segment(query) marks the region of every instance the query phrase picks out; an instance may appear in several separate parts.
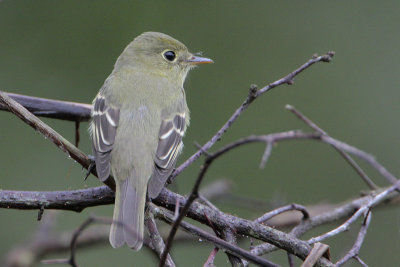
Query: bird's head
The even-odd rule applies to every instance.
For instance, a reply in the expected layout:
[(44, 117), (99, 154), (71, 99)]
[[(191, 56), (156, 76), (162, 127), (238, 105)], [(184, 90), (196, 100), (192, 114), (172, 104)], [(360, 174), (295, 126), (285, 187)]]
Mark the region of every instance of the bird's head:
[(118, 65), (136, 67), (149, 72), (174, 79), (183, 83), (189, 70), (200, 64), (214, 63), (211, 59), (198, 56), (188, 51), (187, 47), (179, 41), (165, 34), (156, 32), (145, 32), (137, 37), (129, 44), (121, 55), (116, 64), (117, 69)]

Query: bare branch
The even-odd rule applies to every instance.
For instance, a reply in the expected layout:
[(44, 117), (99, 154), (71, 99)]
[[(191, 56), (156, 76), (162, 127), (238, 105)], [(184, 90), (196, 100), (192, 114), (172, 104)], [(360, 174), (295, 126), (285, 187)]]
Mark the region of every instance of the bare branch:
[(236, 141), (224, 147), (213, 154), (214, 156), (218, 156), (241, 145), (256, 142), (273, 143), (285, 140), (303, 139), (318, 140), (323, 142), (343, 151), (350, 153), (364, 160), (374, 168), (384, 177), (392, 184), (397, 184), (397, 178), (392, 174), (370, 154), (367, 153), (355, 147), (333, 138), (327, 135), (316, 134), (308, 133), (303, 133), (300, 131), (290, 131), (286, 132), (265, 135), (257, 136), (251, 136)]
[[(148, 231), (149, 236), (151, 244), (153, 245), (154, 249), (159, 257), (161, 258), (163, 252), (165, 248), (165, 245), (163, 240), (159, 232), (155, 221), (154, 220), (154, 216), (153, 214), (154, 210), (154, 206), (150, 205), (147, 205), (148, 209), (146, 213), (145, 220), (145, 224)], [(167, 258), (165, 264), (166, 267), (175, 267), (175, 265), (170, 255), (168, 253)]]
[(0, 208), (6, 208), (30, 210), (35, 209), (52, 209), (69, 210), (79, 212), (88, 207), (111, 204), (114, 204), (114, 192), (109, 188), (105, 186), (91, 188), (78, 190), (64, 191), (22, 191), (0, 190)]
[(272, 153), (273, 143), (269, 142), (267, 142), (266, 148), (263, 155), (260, 163), (260, 167), (261, 169), (265, 168), (265, 166), (267, 162), (268, 161), (271, 154)]
[[(193, 234), (197, 235), (203, 240), (210, 242), (214, 245), (222, 249), (227, 250), (232, 254), (238, 257), (243, 258), (259, 266), (271, 266), (275, 267), (279, 266), (263, 258), (255, 256), (247, 251), (242, 249), (227, 242), (217, 237), (210, 234), (209, 233), (186, 222), (182, 221), (179, 226)], [(155, 215), (159, 218), (169, 223), (173, 223), (173, 215), (169, 212), (159, 207), (154, 206)], [(155, 204), (150, 203), (151, 206)]]
[(281, 207), (267, 213), (260, 217), (255, 220), (254, 221), (258, 223), (263, 223), (267, 221), (273, 217), (278, 215), (284, 212), (289, 211), (295, 210), (300, 211), (303, 215), (303, 220), (308, 219), (310, 216), (307, 210), (304, 206), (297, 204), (294, 203), (289, 205)]
[(334, 265), (337, 267), (341, 266), (344, 264), (352, 258), (358, 258), (359, 260), (358, 256), (360, 250), (367, 232), (371, 219), (372, 215), (371, 211), (368, 211), (366, 216), (361, 227), (357, 238), (353, 246), (347, 254), (340, 260)]
[(256, 86), (252, 85), (250, 88), (248, 97), (214, 136), (194, 154), (177, 168), (175, 172), (171, 175), (170, 180), (171, 181), (180, 173), (189, 166), (202, 155), (204, 151), (208, 151), (222, 136), (230, 127), (249, 105), (256, 99), (263, 94), (269, 91), (274, 88), (283, 84), (293, 84), (293, 81), (296, 76), (314, 64), (320, 62), (330, 62), (333, 57), (335, 53), (333, 52), (329, 52), (324, 55), (320, 56), (315, 56), (309, 60), (293, 72), (278, 80), (258, 90)]
[(313, 248), (312, 250), (301, 266), (302, 267), (313, 267), (317, 261), (319, 259), (325, 254), (328, 252), (329, 252), (329, 246), (318, 242), (319, 243), (315, 243)]
[[(311, 230), (322, 225), (345, 219), (351, 217), (361, 208), (367, 206), (376, 195), (376, 194), (373, 190), (371, 193), (356, 199), (348, 201), (332, 210), (330, 209), (323, 213), (309, 218), (308, 220), (304, 220), (297, 226), (293, 228), (289, 234), (294, 237), (300, 237), (304, 234)], [(381, 195), (383, 198), (376, 199), (377, 202), (374, 205), (374, 207), (382, 203), (387, 203), (388, 200), (397, 198), (398, 194), (394, 192), (396, 187), (392, 186), (387, 188), (382, 189), (382, 192), (386, 192), (391, 191), (392, 193)], [(252, 248), (251, 252), (256, 255), (263, 255), (270, 252), (277, 250), (276, 247), (270, 244), (262, 244)]]
[(159, 263), (159, 267), (163, 267), (166, 260), (168, 254), (172, 246), (173, 239), (177, 231), (179, 226), (183, 219), (186, 215), (191, 205), (196, 198), (198, 198), (199, 194), (199, 188), (207, 170), (212, 162), (214, 158), (212, 157), (208, 157), (205, 163), (202, 167), (194, 186), (190, 195), (182, 209), (172, 225), (170, 233), (167, 239), (165, 248), (163, 252)]
[[(345, 159), (361, 177), (364, 181), (369, 187), (370, 189), (375, 190), (378, 188), (368, 176), (354, 160), (347, 154), (338, 148), (334, 146), (333, 146), (339, 154), (343, 156)], [(317, 132), (323, 135), (328, 135), (326, 132), (319, 127), (307, 117), (299, 111), (294, 107), (290, 105), (286, 105), (286, 108), (294, 114), (311, 128), (315, 130)]]
[[(293, 137), (301, 139), (306, 139), (311, 138), (324, 141), (328, 140), (327, 143), (338, 142), (333, 139), (327, 139), (327, 136), (323, 136), (312, 134), (304, 134), (300, 132), (288, 132), (284, 133), (273, 134), (264, 136), (254, 136), (244, 139), (240, 140), (225, 147), (213, 154), (216, 157), (242, 144), (253, 142), (264, 142), (274, 140), (287, 140), (293, 138)], [(339, 146), (344, 147), (348, 150), (354, 149), (358, 154), (359, 150), (358, 150), (349, 146), (339, 142), (339, 143), (335, 145)], [(308, 249), (300, 251), (297, 251), (294, 253), (300, 257), (304, 257), (307, 253)], [(359, 154), (363, 156), (365, 153), (361, 151)], [(293, 248), (284, 247), (286, 249), (293, 250)], [(278, 242), (279, 245), (282, 246), (282, 242)], [(276, 139), (270, 139), (274, 137)], [(256, 226), (252, 226), (253, 229)], [(245, 233), (250, 235), (250, 233)]]
[[(276, 235), (279, 231), (264, 226), (258, 227), (257, 225), (251, 224), (246, 220), (241, 219), (237, 217), (220, 212), (218, 213), (208, 207), (196, 202), (194, 202), (188, 213), (189, 217), (203, 223), (207, 223), (204, 214), (211, 220), (215, 226), (221, 229), (225, 227), (228, 220), (236, 230), (238, 234), (250, 236), (269, 242), (277, 244), (286, 242)], [(299, 236), (308, 231), (323, 224), (331, 223), (338, 220), (351, 216), (356, 210), (363, 206), (371, 200), (371, 196), (367, 195), (357, 199), (349, 201), (333, 210), (330, 210), (323, 214), (311, 218), (303, 222), (292, 231), (293, 236)], [(180, 203), (185, 203), (185, 198), (174, 193), (165, 188), (155, 202), (173, 211), (177, 197)], [(377, 199), (375, 205), (388, 202), (386, 201), (398, 195), (393, 193), (387, 194), (382, 198)], [(106, 198), (113, 198), (113, 193), (108, 187), (101, 187), (105, 195), (102, 195)], [(59, 200), (67, 204), (72, 200), (64, 197), (77, 195), (72, 193), (69, 195), (67, 194), (61, 195)], [(25, 192), (21, 192), (21, 194), (15, 194), (15, 197), (21, 196), (25, 196), (29, 199), (31, 196)], [(299, 246), (296, 242), (290, 244), (288, 239), (288, 246)], [(37, 199), (36, 208), (40, 207), (40, 200)], [(32, 209), (32, 204), (20, 208), (27, 208)], [(252, 253), (258, 253), (263, 254), (253, 248)], [(45, 196), (47, 192), (41, 192), (41, 196)], [(93, 189), (85, 189), (90, 193)], [(17, 201), (24, 203), (21, 199)], [(0, 191), (0, 196), (4, 192)], [(104, 204), (108, 204), (106, 201)]]
[(294, 256), (293, 254), (287, 253), (288, 259), (288, 261), (289, 267), (295, 267)]
[(219, 250), (219, 248), (218, 247), (214, 247), (214, 248), (211, 252), (208, 258), (207, 259), (207, 260), (203, 266), (204, 267), (215, 267), (214, 262), (216, 256)]
[[(291, 237), (287, 234), (267, 226), (256, 223), (221, 212), (220, 212), (194, 201), (188, 211), (188, 217), (202, 223), (207, 224), (207, 218), (209, 218), (217, 229), (224, 229), (228, 227), (234, 227), (237, 234), (252, 237), (267, 242), (271, 243), (297, 256), (302, 259), (305, 259), (308, 254), (311, 250), (311, 247), (304, 242)], [(179, 203), (185, 203), (186, 199), (185, 198), (167, 190), (163, 190), (158, 198), (154, 200), (155, 203), (166, 207), (172, 211), (174, 208), (176, 198), (179, 198)], [(326, 262), (322, 263), (318, 263), (318, 266), (323, 265), (329, 265), (329, 263)], [(206, 219), (204, 214), (208, 214)]]
[[(23, 95), (12, 93), (7, 93), (8, 96), (23, 106), (28, 110), (37, 116), (53, 118), (65, 120), (76, 121), (88, 121), (91, 117), (90, 112), (91, 114), (92, 105), (79, 103), (48, 99)], [(10, 111), (9, 106), (0, 103), (0, 110)]]
[(369, 266), (357, 256), (355, 257), (354, 257), (357, 261), (358, 262), (359, 262), (362, 266), (367, 267)]
[[(237, 245), (236, 234), (232, 228), (224, 228), (221, 234), (223, 239), (227, 241), (229, 243), (236, 246)], [(241, 258), (235, 256), (229, 253), (227, 253), (229, 261), (233, 267), (240, 267), (244, 266), (243, 262), (242, 262)]]
[[(22, 120), (40, 133), (46, 138), (49, 139), (58, 147), (69, 157), (73, 159), (85, 168), (88, 169), (91, 163), (90, 159), (81, 151), (73, 145), (67, 140), (46, 124), (31, 113), (19, 103), (12, 99), (4, 92), (0, 91), (0, 103), (6, 106), (10, 111), (16, 115)], [(104, 183), (108, 185), (111, 188), (115, 188), (114, 180), (109, 178)], [(96, 174), (94, 168), (92, 172), (95, 176)]]
[(371, 155), (367, 153), (345, 143), (340, 141), (336, 140), (329, 136), (323, 135), (322, 137), (321, 135), (321, 140), (326, 143), (331, 144), (332, 146), (340, 148), (342, 150), (352, 154), (366, 161), (367, 162), (380, 173), (383, 177), (387, 179), (390, 183), (395, 184), (397, 183), (397, 178), (392, 174), (381, 164)]
[[(154, 210), (157, 217), (173, 224), (171, 231), (165, 246), (152, 218), (147, 222), (152, 239), (153, 247), (161, 257), (160, 266), (164, 265), (165, 259), (168, 266), (174, 266), (173, 262), (167, 256), (177, 229), (181, 227), (225, 250), (233, 256), (229, 258), (234, 266), (240, 266), (242, 258), (262, 266), (277, 266), (258, 256), (277, 247), (286, 250), (289, 255), (293, 254), (307, 262), (315, 253), (309, 244), (334, 236), (349, 228), (352, 223), (363, 214), (367, 213), (371, 208), (387, 199), (393, 199), (395, 191), (400, 191), (396, 177), (392, 174), (371, 155), (347, 144), (332, 138), (310, 120), (292, 107), (287, 107), (308, 125), (318, 133), (303, 133), (299, 131), (294, 131), (258, 136), (251, 136), (229, 144), (213, 153), (207, 153), (208, 149), (214, 145), (253, 101), (263, 94), (282, 84), (292, 84), (297, 75), (317, 62), (329, 62), (333, 56), (333, 51), (321, 56), (316, 56), (288, 75), (260, 89), (252, 85), (246, 99), (231, 117), (213, 137), (172, 174), (171, 180), (203, 154), (207, 154), (206, 161), (199, 174), (191, 194), (188, 199), (164, 189), (160, 195), (154, 202), (169, 209), (183, 205), (178, 217), (175, 221), (169, 212), (150, 203), (147, 205)], [(267, 214), (253, 222), (221, 212), (213, 205), (203, 205), (195, 201), (199, 196), (199, 187), (211, 163), (218, 157), (239, 146), (254, 142), (261, 142), (267, 145), (260, 165), (265, 165), (272, 151), (274, 142), (297, 139), (312, 139), (326, 143), (334, 147), (352, 166), (370, 187), (376, 189), (375, 185), (357, 164), (346, 152), (354, 154), (364, 160), (394, 185), (377, 194), (373, 194), (345, 204), (330, 213), (304, 220), (288, 234), (276, 230), (259, 223), (285, 211), (293, 209), (301, 210), (305, 219), (309, 217), (308, 211), (302, 206), (283, 207)], [(38, 209), (42, 210), (50, 208), (67, 209), (79, 211), (89, 206), (100, 205), (113, 201), (113, 193), (110, 189), (103, 187), (91, 189), (94, 194), (100, 193), (106, 199), (98, 199), (91, 195), (87, 196), (88, 203), (76, 201), (75, 203), (64, 203), (62, 207), (54, 195), (76, 198), (80, 198), (88, 192), (81, 190), (81, 195), (70, 195), (78, 191), (68, 192), (34, 192), (0, 191), (0, 207), (15, 208)], [(0, 90), (0, 103), (35, 129), (48, 138), (69, 156), (73, 158), (85, 168), (89, 168), (91, 162), (86, 155)], [(76, 121), (76, 147), (79, 141), (79, 121), (86, 120), (90, 117), (90, 105), (74, 103), (68, 103), (60, 109), (65, 111), (45, 109), (46, 105), (54, 104), (53, 100), (25, 97), (16, 95), (15, 98), (23, 102), (36, 114), (43, 116), (72, 120)], [(329, 232), (305, 242), (296, 238), (310, 229), (325, 223), (351, 216), (345, 223)], [(370, 214), (366, 214), (365, 224), (361, 227), (359, 235), (352, 249), (339, 263), (353, 258), (364, 264), (357, 256), (365, 235), (370, 219)], [(235, 238), (238, 234), (253, 237), (259, 240), (270, 243), (255, 247), (250, 253), (236, 246)], [(206, 232), (183, 221), (186, 215), (202, 223), (212, 227), (216, 233), (217, 237)], [(74, 259), (76, 242), (79, 233), (91, 222), (84, 223), (71, 241), (71, 258), (69, 262), (72, 266), (77, 266)], [(311, 265), (324, 266), (330, 266), (333, 264), (328, 260), (320, 257), (322, 253), (317, 253)], [(73, 115), (69, 117), (68, 108), (74, 106), (82, 107), (81, 115), (86, 113), (88, 117)], [(107, 185), (114, 189), (113, 179), (109, 179)], [(353, 210), (345, 210), (353, 204)], [(358, 209), (354, 214), (354, 205)], [(210, 256), (215, 256), (217, 249)], [(21, 198), (21, 202), (14, 201)], [(39, 103), (39, 107), (33, 105)], [(218, 238), (222, 237), (228, 241)]]
[[(218, 247), (214, 247), (214, 248), (211, 252), (204, 265), (204, 267), (215, 267), (214, 265), (214, 261), (217, 254), (219, 250), (219, 248)], [(220, 235), (218, 231), (214, 226), (210, 220), (206, 217), (208, 221), (209, 224), (213, 230), (215, 234), (219, 237), (220, 237)], [(206, 203), (206, 205), (210, 206), (209, 203)], [(212, 205), (211, 208), (214, 208)], [(229, 253), (228, 255), (230, 255)]]
[(79, 130), (80, 126), (80, 122), (78, 121), (76, 121), (75, 124), (75, 145), (78, 149), (80, 138), (80, 132)]
[[(114, 193), (108, 186), (102, 186), (85, 189), (62, 191), (28, 191), (0, 190), (0, 208), (14, 209), (29, 210), (52, 209), (67, 210), (79, 212), (86, 208), (95, 206), (113, 204), (114, 202)], [(232, 185), (226, 184), (225, 180), (218, 180), (204, 187), (202, 194), (207, 195), (210, 199), (219, 197), (227, 193)], [(213, 189), (221, 189), (220, 193)]]
[(326, 239), (334, 236), (340, 233), (349, 229), (351, 224), (355, 222), (361, 215), (368, 213), (371, 208), (384, 199), (390, 194), (398, 189), (398, 184), (400, 184), (400, 182), (397, 182), (399, 183), (392, 186), (380, 193), (374, 196), (370, 196), (370, 200), (364, 205), (358, 209), (356, 213), (350, 217), (347, 221), (338, 227), (332, 230), (327, 233), (317, 237), (309, 239), (306, 243), (312, 244), (318, 242), (320, 242)]
[[(160, 261), (159, 266), (162, 267), (166, 259), (166, 256), (172, 246), (173, 239), (181, 222), (185, 216), (195, 199), (197, 199), (199, 195), (198, 191), (201, 183), (204, 177), (206, 172), (214, 160), (216, 159), (230, 150), (241, 145), (254, 141), (258, 141), (254, 136), (244, 139), (240, 140), (229, 145), (223, 148), (212, 154), (208, 154), (204, 164), (201, 168), (200, 172), (193, 187), (192, 191), (179, 214), (179, 215), (172, 226), (170, 234), (166, 242), (166, 246)], [(262, 141), (272, 143), (278, 141), (296, 137), (301, 136), (295, 134), (300, 134), (302, 133), (290, 131), (292, 132), (279, 133), (274, 135), (263, 136)], [(309, 135), (305, 136), (309, 138)]]

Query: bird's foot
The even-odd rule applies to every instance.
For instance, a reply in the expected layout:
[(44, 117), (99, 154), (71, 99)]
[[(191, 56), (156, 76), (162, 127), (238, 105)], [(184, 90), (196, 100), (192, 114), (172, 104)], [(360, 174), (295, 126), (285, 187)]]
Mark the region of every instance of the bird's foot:
[(91, 162), (89, 166), (85, 175), (84, 180), (86, 181), (88, 177), (91, 173), (95, 167), (96, 165), (95, 161), (95, 157), (92, 155), (88, 155), (88, 159), (89, 158)]

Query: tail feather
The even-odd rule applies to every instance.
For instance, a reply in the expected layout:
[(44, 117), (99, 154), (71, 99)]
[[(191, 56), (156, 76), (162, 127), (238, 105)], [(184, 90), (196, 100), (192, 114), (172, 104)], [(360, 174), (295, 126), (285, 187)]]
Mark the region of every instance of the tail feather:
[(142, 247), (143, 242), (144, 222), (144, 211), (146, 195), (146, 187), (141, 188), (141, 187), (137, 180), (130, 177), (124, 180), (116, 180), (116, 194), (114, 212), (113, 221), (110, 232), (110, 243), (114, 248), (122, 246), (125, 242), (131, 249), (138, 250)]
[(127, 186), (126, 187), (127, 181), (127, 180), (120, 182), (116, 182), (116, 186), (115, 203), (114, 210), (113, 221), (111, 226), (109, 239), (110, 243), (113, 248), (117, 248), (123, 245), (124, 243), (123, 227), (124, 223), (123, 217), (123, 213), (120, 208), (124, 202)]

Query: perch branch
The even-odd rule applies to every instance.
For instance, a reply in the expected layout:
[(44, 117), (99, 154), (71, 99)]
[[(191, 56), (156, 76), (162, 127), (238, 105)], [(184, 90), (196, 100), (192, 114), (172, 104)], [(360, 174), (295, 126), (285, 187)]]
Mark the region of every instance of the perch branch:
[[(258, 227), (252, 228), (248, 221), (237, 217), (220, 212), (216, 213), (208, 207), (195, 201), (188, 212), (188, 216), (193, 219), (203, 223), (208, 223), (204, 214), (218, 227), (223, 228), (227, 220), (231, 222), (231, 227), (235, 228), (238, 234), (250, 236), (272, 243), (271, 239), (275, 240), (274, 243), (279, 242), (280, 238), (276, 238), (276, 234), (263, 233), (264, 227)], [(347, 202), (338, 207), (304, 221), (291, 232), (295, 236), (299, 236), (312, 229), (321, 225), (330, 223), (353, 216), (355, 210), (363, 206), (370, 201), (371, 197), (368, 195)], [(183, 197), (164, 188), (159, 197), (155, 199), (155, 203), (174, 211), (177, 198), (181, 204), (187, 200)], [(31, 209), (35, 206), (39, 208), (41, 203), (38, 198), (35, 205), (34, 204), (29, 195), (22, 191), (23, 194), (16, 194), (14, 195), (19, 203), (32, 202), (28, 205), (23, 204), (18, 208), (25, 209)], [(71, 209), (68, 205), (77, 199), (80, 194), (70, 194), (68, 191), (59, 198), (60, 203), (66, 203), (66, 209)], [(393, 199), (398, 195), (393, 192), (380, 199), (375, 205), (386, 203), (389, 199)], [(103, 191), (106, 198), (113, 198), (114, 192), (108, 188), (104, 186), (98, 188)], [(109, 203), (101, 199), (99, 202), (104, 201), (104, 205)], [(92, 189), (85, 189), (91, 194)], [(44, 197), (48, 192), (41, 192)], [(27, 199), (19, 197), (24, 195)], [(4, 191), (0, 191), (1, 196)], [(272, 230), (278, 232), (280, 231)]]
[[(49, 139), (58, 147), (69, 157), (72, 158), (85, 168), (88, 169), (91, 163), (91, 161), (86, 155), (53, 129), (35, 116), (20, 104), (11, 98), (4, 92), (0, 91), (0, 103), (4, 105), (13, 113), (26, 123), (43, 135), (44, 137)], [(115, 187), (114, 180), (109, 178), (104, 183), (114, 190)], [(92, 172), (95, 176), (97, 174), (93, 167)]]
[(114, 204), (114, 192), (109, 188), (105, 186), (91, 188), (67, 191), (49, 191), (45, 192), (37, 191), (24, 191), (4, 190), (0, 190), (0, 208), (22, 209), (26, 210), (39, 209), (43, 208), (46, 209), (50, 209), (69, 210), (79, 212), (88, 207), (111, 204)]
[[(51, 118), (74, 121), (88, 121), (90, 118), (90, 113), (93, 105), (80, 103), (63, 101), (36, 97), (23, 95), (12, 93), (7, 93), (8, 96), (23, 106), (32, 113), (37, 116), (47, 117)], [(0, 110), (10, 111), (8, 105), (0, 104)]]
[[(270, 243), (278, 247), (282, 248), (304, 260), (312, 249), (305, 242), (295, 239), (288, 235), (265, 226), (252, 222), (222, 213), (205, 206), (203, 206), (205, 212), (208, 210), (207, 216), (213, 223), (222, 229), (228, 227), (226, 218), (218, 219), (218, 215), (225, 215), (230, 220), (240, 220), (241, 225), (236, 229), (238, 234), (248, 235)], [(240, 115), (257, 97), (275, 87), (282, 84), (292, 84), (295, 76), (313, 64), (320, 61), (327, 62), (332, 58), (333, 52), (320, 57), (315, 57), (307, 62), (298, 69), (281, 79), (259, 90), (253, 86), (250, 91), (247, 99), (210, 141), (205, 144), (201, 149), (183, 164), (174, 172), (173, 177), (175, 177), (215, 143), (227, 131), (230, 126)], [(21, 106), (16, 105), (9, 97), (0, 91), (0, 100), (4, 105), (27, 123), (47, 137), (68, 155), (71, 156), (82, 165), (88, 167), (90, 162), (85, 155), (64, 139), (48, 126), (43, 123)], [(373, 157), (366, 153), (321, 133), (317, 134), (306, 134), (299, 132), (294, 132), (298, 139), (317, 139), (346, 151), (354, 154), (364, 159), (390, 181), (395, 185), (393, 190), (398, 190), (397, 183), (397, 179), (373, 158)], [(199, 207), (199, 203), (194, 202), (188, 205), (187, 210), (189, 217), (193, 215), (193, 207)], [(221, 149), (212, 155), (222, 154), (242, 144), (235, 144), (237, 145)], [(269, 144), (273, 143), (270, 139), (266, 140), (262, 138), (259, 140), (244, 142), (245, 143), (260, 141)], [(321, 258), (317, 264), (320, 265), (330, 265), (331, 263)], [(394, 191), (390, 191), (387, 195), (383, 196), (373, 204), (380, 203)], [(179, 203), (187, 203), (183, 197), (175, 194), (175, 200), (179, 198)], [(83, 159), (80, 161), (73, 157), (78, 152), (83, 154)], [(182, 221), (180, 226), (185, 228), (188, 224)], [(284, 138), (281, 140), (286, 140), (291, 138)], [(44, 207), (42, 203), (39, 207)], [(291, 247), (294, 243), (296, 247)], [(173, 205), (177, 202), (172, 201)], [(195, 210), (194, 214), (199, 211)], [(196, 193), (194, 199), (197, 198)], [(204, 218), (202, 222), (205, 223)], [(198, 191), (198, 185), (196, 191)]]

